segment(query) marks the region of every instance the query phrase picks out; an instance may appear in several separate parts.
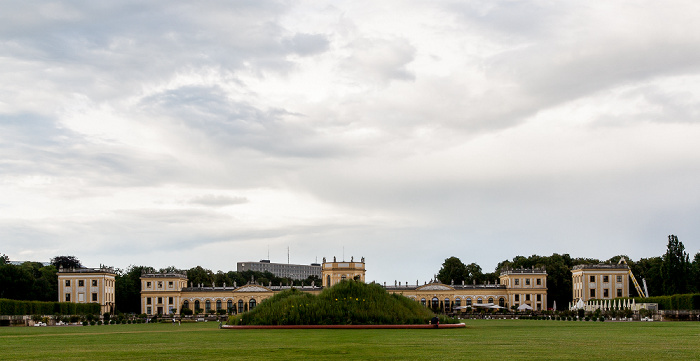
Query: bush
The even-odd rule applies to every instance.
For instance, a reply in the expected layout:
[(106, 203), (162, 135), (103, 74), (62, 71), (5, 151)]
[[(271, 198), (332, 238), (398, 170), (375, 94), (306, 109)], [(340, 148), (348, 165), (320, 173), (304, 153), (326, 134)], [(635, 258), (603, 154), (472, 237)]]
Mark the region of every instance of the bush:
[(87, 321), (83, 321), (82, 324), (83, 326), (87, 326), (88, 324), (88, 322)]

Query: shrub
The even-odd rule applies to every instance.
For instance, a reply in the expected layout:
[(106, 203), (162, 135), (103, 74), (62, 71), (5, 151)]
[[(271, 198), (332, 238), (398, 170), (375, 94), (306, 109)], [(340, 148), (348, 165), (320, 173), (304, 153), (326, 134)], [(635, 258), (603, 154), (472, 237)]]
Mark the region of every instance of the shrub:
[(82, 324), (83, 326), (87, 326), (88, 324), (88, 322), (87, 321), (83, 321)]

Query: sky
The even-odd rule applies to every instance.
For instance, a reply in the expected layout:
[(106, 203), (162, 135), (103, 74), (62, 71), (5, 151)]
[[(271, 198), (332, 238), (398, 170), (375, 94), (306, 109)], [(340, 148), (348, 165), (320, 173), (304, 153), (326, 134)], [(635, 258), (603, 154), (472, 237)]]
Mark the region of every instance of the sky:
[(663, 255), (669, 234), (676, 234), (692, 257), (700, 248), (700, 3), (696, 1), (232, 1), (167, 1), (0, 1), (0, 251), (14, 260), (46, 261), (58, 255), (74, 255), (87, 267), (106, 265), (124, 269), (132, 265), (188, 269), (199, 265), (215, 272), (236, 270), (236, 263), (270, 258), (273, 262), (307, 264), (327, 258), (366, 258), (367, 280), (421, 282), (431, 279), (452, 255), (492, 273), (499, 262), (518, 256), (562, 254), (602, 259), (624, 254), (635, 260)]

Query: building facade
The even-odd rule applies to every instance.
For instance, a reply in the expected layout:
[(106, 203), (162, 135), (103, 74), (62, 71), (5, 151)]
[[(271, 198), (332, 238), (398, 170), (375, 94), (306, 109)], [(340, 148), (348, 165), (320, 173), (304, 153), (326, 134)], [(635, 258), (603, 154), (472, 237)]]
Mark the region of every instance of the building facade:
[[(425, 306), (450, 312), (460, 306), (508, 308), (525, 304), (535, 310), (546, 310), (547, 296), (546, 271), (539, 269), (523, 269), (521, 270), (507, 270), (502, 273), (498, 284), (470, 285), (449, 285), (433, 282), (422, 285), (413, 285), (397, 283), (393, 286), (383, 285), (387, 292), (400, 294), (416, 301)], [(184, 274), (170, 274), (145, 274), (141, 276), (142, 287), (141, 296), (142, 312), (151, 315), (180, 315), (183, 309), (198, 310), (207, 314), (222, 310), (228, 313), (241, 313), (254, 308), (263, 301), (277, 293), (291, 288), (290, 286), (272, 285), (264, 285), (252, 283), (240, 286), (236, 285), (224, 285), (220, 287), (203, 287), (199, 285), (188, 285)], [(344, 280), (356, 280), (364, 282), (366, 269), (364, 258), (355, 263), (352, 257), (350, 262), (335, 260), (327, 262), (324, 257), (322, 279), (324, 284), (301, 287), (297, 287), (300, 291), (318, 294), (324, 289)]]
[(99, 268), (85, 268), (75, 269), (71, 268), (67, 269), (61, 268), (58, 271), (58, 301), (63, 302), (86, 303), (98, 303), (101, 307), (101, 314), (108, 313), (113, 314), (115, 310), (115, 280), (116, 274), (114, 270), (110, 268), (103, 267)]
[(572, 275), (573, 297), (574, 303), (581, 299), (584, 302), (595, 299), (600, 300), (607, 300), (624, 297), (629, 297), (629, 266), (626, 264), (588, 264), (586, 265), (577, 265), (572, 268)]
[(270, 272), (278, 277), (285, 278), (290, 278), (294, 280), (304, 280), (311, 276), (321, 277), (321, 265), (317, 263), (313, 263), (309, 265), (275, 263), (271, 263), (270, 260), (261, 260), (258, 262), (237, 262), (237, 272), (249, 271)]

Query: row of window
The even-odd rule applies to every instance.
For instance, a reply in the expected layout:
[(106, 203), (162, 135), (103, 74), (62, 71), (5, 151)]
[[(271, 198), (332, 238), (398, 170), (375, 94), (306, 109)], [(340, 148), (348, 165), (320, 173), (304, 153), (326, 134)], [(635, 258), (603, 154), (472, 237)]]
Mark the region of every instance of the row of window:
[[(541, 284), (542, 286), (542, 279), (540, 278), (536, 278), (536, 285), (540, 286)], [(531, 280), (530, 278), (526, 278), (525, 281), (525, 285), (527, 286), (531, 285)], [(516, 286), (520, 285), (520, 279), (516, 278), (514, 280), (514, 285)]]
[[(461, 307), (461, 299), (457, 298), (453, 303), (449, 298), (445, 298), (443, 303), (445, 308), (450, 308), (450, 304), (454, 307)], [(438, 308), (440, 300), (436, 297), (431, 298), (431, 304), (432, 308)], [(466, 306), (472, 306), (472, 298), (465, 298)], [(499, 300), (499, 305), (503, 307), (505, 303), (505, 300), (502, 296)], [(425, 298), (421, 298), (421, 305), (427, 306), (427, 301)], [(480, 296), (477, 300), (477, 304), (483, 304), (483, 300)], [(488, 299), (488, 303), (493, 303), (495, 298), (490, 297)]]
[[(602, 278), (602, 282), (605, 283), (609, 283), (610, 278), (611, 277), (607, 275), (603, 275)], [(589, 278), (589, 283), (595, 283), (596, 281), (596, 276), (594, 275), (590, 275)], [(623, 275), (617, 275), (616, 278), (616, 282), (618, 283), (622, 283), (623, 279)], [(582, 282), (582, 276), (575, 276), (574, 279), (574, 283), (578, 282)]]
[[(147, 281), (146, 284), (146, 288), (150, 289), (152, 287), (152, 283), (151, 281)], [(163, 281), (158, 281), (157, 284), (157, 288), (163, 288)], [(172, 281), (168, 281), (168, 288), (173, 288), (174, 284), (174, 282)]]
[[(85, 285), (85, 280), (78, 280), (78, 287), (84, 287)], [(96, 280), (91, 280), (91, 286), (96, 287), (98, 286), (98, 281)], [(71, 285), (71, 280), (65, 280), (65, 285), (66, 287), (70, 287)], [(111, 281), (110, 280), (106, 280), (106, 286), (109, 287), (111, 283)]]
[[(239, 299), (237, 303), (237, 311), (239, 313), (245, 312), (245, 303), (243, 300)], [(229, 312), (236, 311), (234, 308), (234, 304), (232, 300), (227, 300), (227, 309)], [(251, 310), (256, 307), (257, 301), (251, 298), (248, 303), (248, 310)], [(212, 304), (211, 300), (206, 300), (204, 307), (205, 312), (210, 312)], [(222, 300), (216, 300), (215, 306), (217, 311), (222, 309)], [(201, 304), (199, 300), (194, 300), (194, 310), (201, 309)], [(190, 309), (190, 304), (188, 300), (183, 301), (183, 309)]]
[[(520, 296), (519, 294), (515, 294), (514, 297), (514, 301), (516, 302), (520, 302)], [(531, 299), (531, 295), (529, 294), (525, 294), (525, 301), (530, 301)], [(541, 294), (537, 294), (536, 296), (536, 300), (537, 302), (541, 302)]]
[[(610, 296), (610, 290), (606, 288), (602, 289), (603, 293), (602, 297), (605, 298), (609, 298)], [(592, 298), (596, 298), (596, 289), (594, 288), (589, 290), (589, 297)], [(623, 290), (619, 288), (617, 289), (616, 290), (616, 297), (623, 297)], [(581, 297), (582, 296), (582, 292), (581, 290), (577, 290), (577, 297)]]
[[(96, 293), (92, 293), (91, 296), (91, 302), (98, 302), (98, 294)], [(78, 296), (78, 301), (76, 302), (85, 302), (84, 295), (84, 293), (79, 293)], [(65, 296), (65, 302), (71, 302), (71, 295), (70, 293), (66, 293)]]

